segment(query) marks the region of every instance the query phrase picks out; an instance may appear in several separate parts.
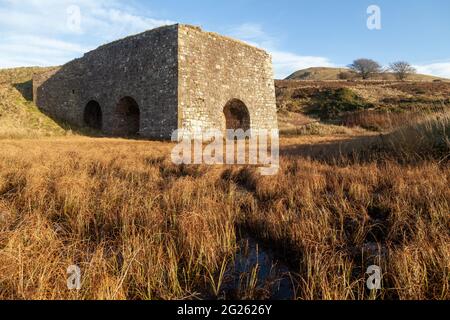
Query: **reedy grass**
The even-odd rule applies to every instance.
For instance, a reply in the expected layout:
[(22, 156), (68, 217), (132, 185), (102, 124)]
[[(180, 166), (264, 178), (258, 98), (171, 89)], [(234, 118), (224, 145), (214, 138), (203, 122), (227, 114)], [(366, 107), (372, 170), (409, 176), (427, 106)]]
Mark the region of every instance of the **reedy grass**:
[[(449, 227), (450, 171), (448, 165), (429, 158), (417, 163), (400, 163), (394, 160), (336, 164), (294, 156), (282, 156), (281, 171), (277, 176), (261, 177), (255, 167), (238, 167), (174, 166), (167, 157), (172, 146), (168, 143), (70, 137), (55, 139), (1, 141), (0, 168), (0, 299), (184, 299), (221, 297), (225, 261), (232, 261), (237, 249), (237, 229), (244, 228), (254, 238), (270, 247), (290, 266), (297, 299), (449, 299)], [(383, 289), (375, 295), (365, 288), (366, 268), (374, 264), (379, 265), (384, 272)], [(73, 263), (81, 267), (83, 288), (78, 292), (68, 290), (66, 284), (66, 268)], [(257, 270), (256, 270), (241, 282), (240, 298), (255, 298)]]

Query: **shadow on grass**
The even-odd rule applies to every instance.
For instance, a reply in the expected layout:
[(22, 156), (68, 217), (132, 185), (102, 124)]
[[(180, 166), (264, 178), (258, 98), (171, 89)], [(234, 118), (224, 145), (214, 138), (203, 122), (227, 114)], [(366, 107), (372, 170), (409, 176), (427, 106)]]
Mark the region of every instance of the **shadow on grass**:
[(82, 127), (71, 124), (63, 120), (53, 117), (52, 115), (46, 114), (48, 116), (66, 131), (70, 131), (76, 135), (88, 137), (93, 138), (116, 139), (124, 139), (132, 141), (158, 141), (155, 139), (150, 139), (141, 137), (138, 135), (129, 136), (121, 135), (113, 135), (107, 134), (101, 131), (87, 127)]
[(66, 131), (70, 131), (76, 135), (83, 136), (91, 138), (116, 139), (122, 139), (132, 141), (151, 141), (166, 142), (170, 142), (170, 140), (154, 138), (147, 138), (137, 135), (115, 135), (107, 134), (101, 131), (87, 127), (81, 127), (67, 123), (67, 122), (56, 118), (48, 114), (45, 114), (48, 116)]
[(345, 138), (336, 141), (313, 144), (309, 145), (297, 145), (281, 146), (280, 151), (280, 155), (287, 157), (301, 157), (319, 161), (330, 164), (346, 164), (358, 162), (367, 162), (375, 160), (382, 160), (377, 150), (380, 145), (384, 145), (385, 141), (384, 135), (380, 134), (381, 135), (372, 135), (353, 138)]
[[(146, 141), (150, 140), (142, 137), (136, 136), (114, 136), (108, 135), (100, 131), (86, 127), (82, 127), (70, 124), (69, 123), (54, 116), (46, 112), (38, 107), (41, 112), (51, 119), (66, 132), (70, 131), (77, 135), (89, 137), (94, 138), (118, 138), (132, 140)], [(13, 84), (13, 87), (22, 95), (25, 100), (29, 102), (33, 102), (33, 84), (31, 80), (25, 82)]]
[(32, 80), (28, 80), (30, 81), (25, 81), (27, 82), (13, 84), (13, 87), (20, 92), (20, 93), (26, 100), (30, 102), (33, 101), (33, 89)]

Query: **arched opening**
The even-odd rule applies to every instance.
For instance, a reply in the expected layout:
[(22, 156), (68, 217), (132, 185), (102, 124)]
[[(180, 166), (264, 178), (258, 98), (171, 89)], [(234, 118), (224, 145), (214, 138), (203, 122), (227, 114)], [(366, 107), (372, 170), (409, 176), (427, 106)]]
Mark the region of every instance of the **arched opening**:
[(224, 109), (224, 113), (226, 121), (226, 130), (235, 130), (242, 129), (246, 131), (250, 129), (250, 115), (248, 109), (244, 103), (240, 100), (236, 99), (231, 99), (226, 105)]
[(100, 106), (98, 102), (94, 100), (90, 100), (87, 104), (84, 111), (84, 122), (87, 127), (97, 130), (102, 130), (102, 111)]
[(140, 130), (140, 111), (139, 106), (133, 98), (129, 97), (125, 97), (120, 99), (117, 105), (116, 110), (116, 115), (118, 120), (116, 134), (128, 136), (138, 135)]

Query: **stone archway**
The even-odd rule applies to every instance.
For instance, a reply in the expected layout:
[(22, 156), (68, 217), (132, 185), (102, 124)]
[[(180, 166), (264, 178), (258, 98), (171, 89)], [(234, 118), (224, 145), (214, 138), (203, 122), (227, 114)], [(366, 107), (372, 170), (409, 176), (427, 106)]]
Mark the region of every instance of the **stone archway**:
[(250, 130), (250, 116), (249, 111), (245, 103), (238, 99), (231, 99), (225, 106), (223, 111), (225, 116), (226, 126), (226, 130), (236, 130), (241, 129), (245, 131)]
[(138, 135), (140, 131), (140, 109), (138, 103), (131, 97), (127, 96), (120, 99), (116, 107), (115, 114), (117, 121), (115, 130), (116, 134), (126, 136), (131, 136)]
[(102, 110), (99, 103), (94, 100), (90, 100), (86, 105), (84, 111), (84, 124), (88, 127), (97, 130), (102, 130), (103, 123), (103, 119)]

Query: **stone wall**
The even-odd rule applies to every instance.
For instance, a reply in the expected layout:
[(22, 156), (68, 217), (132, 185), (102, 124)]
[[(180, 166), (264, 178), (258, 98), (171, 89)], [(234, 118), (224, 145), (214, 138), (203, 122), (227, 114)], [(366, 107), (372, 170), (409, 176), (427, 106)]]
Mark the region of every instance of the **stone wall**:
[(47, 81), (60, 70), (60, 67), (54, 67), (56, 68), (52, 68), (49, 70), (44, 72), (40, 72), (33, 75), (33, 101), (34, 101), (36, 105), (40, 106), (42, 111), (49, 112), (51, 111), (46, 109), (50, 106), (49, 105), (46, 100), (47, 96), (45, 92), (41, 89), (44, 83)]
[(243, 102), (248, 109), (250, 116), (250, 128), (255, 129), (278, 129), (275, 99), (275, 92), (271, 57), (264, 51), (241, 42), (214, 33), (204, 32), (199, 28), (180, 24), (179, 33), (179, 109), (179, 127), (191, 130), (198, 130), (213, 129), (224, 130), (226, 122), (224, 109), (228, 102), (237, 99)]
[[(136, 113), (127, 117), (131, 107), (137, 104), (139, 108), (139, 134), (144, 137), (170, 139), (173, 131), (179, 128), (198, 130), (214, 129), (223, 130), (226, 126), (224, 108), (231, 100), (236, 105), (244, 105), (248, 108), (249, 120), (235, 119), (227, 123), (248, 123), (252, 129), (277, 129), (277, 120), (272, 66), (270, 56), (264, 51), (235, 40), (213, 33), (203, 32), (200, 28), (183, 25), (174, 25), (159, 28), (107, 44), (61, 67), (43, 75), (36, 76), (34, 80), (34, 94), (37, 105), (43, 110), (55, 118), (81, 126), (86, 125), (85, 112), (86, 106), (93, 101), (97, 102), (101, 109), (101, 127), (104, 132), (111, 135), (128, 134), (127, 126), (136, 127)], [(121, 101), (128, 101), (128, 106), (124, 105)], [(95, 115), (97, 120), (98, 112), (94, 110)]]
[(54, 117), (80, 126), (84, 125), (84, 109), (89, 101), (94, 100), (101, 105), (103, 116), (103, 131), (108, 134), (119, 135), (124, 121), (116, 111), (120, 98), (131, 97), (136, 101), (140, 110), (140, 136), (154, 138), (168, 138), (177, 127), (178, 123), (177, 79), (178, 75), (178, 61), (177, 57), (178, 37), (178, 27), (175, 25), (152, 30), (108, 44), (86, 54), (81, 59), (77, 59), (65, 65), (55, 72), (47, 80), (37, 77), (34, 81), (34, 86), (36, 93), (36, 102), (39, 107)]

